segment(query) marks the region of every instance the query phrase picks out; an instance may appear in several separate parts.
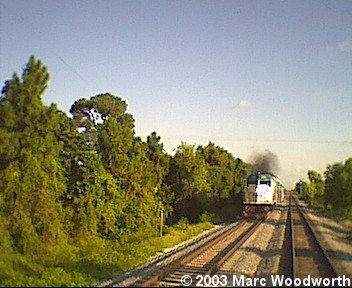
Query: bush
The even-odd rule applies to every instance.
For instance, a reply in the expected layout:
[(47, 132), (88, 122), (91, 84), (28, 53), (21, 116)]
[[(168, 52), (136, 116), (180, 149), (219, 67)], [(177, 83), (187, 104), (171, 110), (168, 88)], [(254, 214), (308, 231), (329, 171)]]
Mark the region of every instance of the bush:
[(213, 213), (209, 213), (206, 211), (204, 211), (199, 217), (199, 221), (204, 223), (205, 222), (212, 222), (215, 216)]
[(185, 230), (187, 229), (189, 225), (189, 221), (188, 218), (184, 217), (182, 217), (178, 220), (177, 224), (174, 225), (175, 228), (181, 230)]

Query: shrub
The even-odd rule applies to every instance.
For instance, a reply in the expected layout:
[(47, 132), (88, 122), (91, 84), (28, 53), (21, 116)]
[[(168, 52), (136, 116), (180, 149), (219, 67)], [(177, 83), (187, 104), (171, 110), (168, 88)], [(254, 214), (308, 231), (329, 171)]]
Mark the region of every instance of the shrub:
[(204, 211), (199, 217), (199, 221), (202, 222), (212, 222), (213, 218), (214, 220), (215, 215), (213, 213), (209, 213), (206, 211)]
[(178, 221), (176, 225), (174, 225), (175, 228), (181, 230), (186, 230), (189, 225), (189, 221), (188, 218), (184, 217), (181, 217)]

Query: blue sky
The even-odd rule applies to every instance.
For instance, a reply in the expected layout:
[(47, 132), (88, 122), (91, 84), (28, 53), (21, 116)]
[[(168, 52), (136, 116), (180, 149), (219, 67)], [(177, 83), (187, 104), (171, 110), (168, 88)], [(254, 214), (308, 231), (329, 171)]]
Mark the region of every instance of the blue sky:
[(13, 1), (1, 0), (0, 5), (0, 81), (4, 81), (19, 71), (33, 54), (49, 67), (51, 78), (49, 88), (44, 97), (45, 104), (56, 103), (67, 113), (74, 100), (107, 92), (118, 95), (127, 101), (129, 111), (136, 119), (136, 134), (144, 137), (153, 131), (160, 133), (166, 149), (170, 153), (182, 142), (205, 145), (211, 140), (246, 161), (252, 153), (268, 149), (278, 155), (280, 168), (277, 173), (289, 188), (306, 175), (308, 168), (323, 172), (327, 164), (345, 160), (352, 155), (352, 1), (150, 1)]

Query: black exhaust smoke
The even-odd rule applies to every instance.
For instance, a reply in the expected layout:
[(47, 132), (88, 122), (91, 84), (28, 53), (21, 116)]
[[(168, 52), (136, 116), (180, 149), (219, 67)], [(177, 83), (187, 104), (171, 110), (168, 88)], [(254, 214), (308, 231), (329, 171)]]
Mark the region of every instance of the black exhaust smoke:
[(278, 158), (276, 154), (267, 149), (263, 152), (257, 152), (251, 155), (249, 161), (255, 171), (264, 172), (275, 174), (278, 172), (279, 168), (279, 164)]

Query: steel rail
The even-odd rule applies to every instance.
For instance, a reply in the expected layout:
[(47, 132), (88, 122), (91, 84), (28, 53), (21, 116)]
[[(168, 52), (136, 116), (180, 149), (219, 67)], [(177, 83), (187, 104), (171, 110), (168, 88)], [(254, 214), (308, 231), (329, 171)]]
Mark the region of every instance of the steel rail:
[(295, 266), (296, 268), (295, 250), (295, 241), (294, 226), (292, 212), (292, 195), (290, 195), (289, 202), (289, 213), (288, 218), (289, 216), (289, 222), (290, 240), (291, 262), (290, 260), (291, 268), (291, 275), (292, 279), (295, 279), (296, 277), (296, 271)]
[(230, 258), (247, 240), (256, 232), (260, 225), (264, 222), (266, 218), (265, 219), (261, 219), (257, 222), (252, 225), (233, 242), (228, 245), (223, 251), (223, 253), (220, 253), (218, 258), (219, 259), (215, 259), (214, 264), (212, 264), (205, 274), (206, 275), (212, 275)]
[[(258, 220), (243, 232), (233, 241), (224, 249), (207, 264), (205, 266), (206, 272), (202, 272), (202, 274), (207, 275), (213, 275), (242, 245), (257, 231), (260, 226), (268, 217), (263, 219)], [(241, 224), (228, 231), (227, 235), (223, 235), (223, 237), (217, 239), (212, 243), (208, 243), (200, 249), (193, 254), (186, 257), (176, 264), (171, 267), (171, 269), (167, 269), (144, 282), (140, 285), (146, 287), (155, 285), (160, 281), (187, 264), (210, 248), (218, 243), (229, 235), (234, 232), (233, 230), (243, 227), (246, 221), (242, 221)]]
[(309, 233), (312, 238), (323, 256), (324, 261), (327, 266), (332, 273), (333, 277), (338, 277), (338, 275), (332, 263), (330, 258), (323, 247), (322, 246), (320, 241), (317, 237), (316, 233), (314, 231), (310, 222), (304, 214), (297, 202), (297, 201), (294, 196), (293, 198), (297, 209), (301, 217), (301, 219), (303, 219), (304, 224), (308, 229)]
[(141, 287), (147, 287), (154, 286), (163, 279), (170, 274), (183, 266), (187, 263), (191, 261), (211, 247), (217, 244), (224, 239), (234, 232), (236, 229), (240, 228), (246, 224), (246, 220), (242, 220), (236, 225), (212, 239), (203, 244), (203, 245), (194, 251), (190, 252), (174, 262), (173, 264), (168, 267), (160, 273), (151, 277), (140, 284)]
[[(160, 256), (153, 258), (150, 262), (135, 269), (132, 269), (126, 272), (122, 275), (116, 278), (102, 281), (96, 287), (112, 287), (119, 284), (132, 277), (134, 273), (145, 273), (144, 269), (152, 269), (156, 265), (157, 265), (168, 258), (183, 252), (188, 249), (192, 249), (189, 253), (197, 249), (197, 245), (205, 239), (203, 238), (208, 238), (204, 243), (199, 245), (204, 245), (213, 239), (218, 237), (227, 231), (237, 226), (240, 222), (234, 222), (227, 226), (218, 228), (213, 231), (206, 232), (202, 237), (197, 237), (193, 240), (189, 241), (189, 243), (186, 243)], [(135, 279), (134, 284), (140, 281)], [(143, 277), (142, 275), (139, 276)]]

